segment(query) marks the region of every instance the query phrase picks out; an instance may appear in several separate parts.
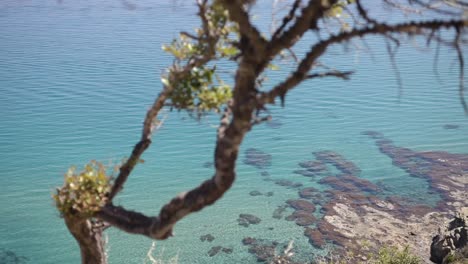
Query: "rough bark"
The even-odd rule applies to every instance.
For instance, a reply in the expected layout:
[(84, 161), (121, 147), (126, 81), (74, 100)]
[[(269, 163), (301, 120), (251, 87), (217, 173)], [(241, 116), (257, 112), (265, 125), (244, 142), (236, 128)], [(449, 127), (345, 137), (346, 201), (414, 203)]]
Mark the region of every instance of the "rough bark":
[(69, 230), (74, 237), (78, 244), (80, 248), (81, 256), (81, 264), (107, 264), (107, 258), (105, 252), (104, 245), (104, 241), (102, 238), (102, 228), (95, 228), (95, 225), (90, 218), (68, 215), (64, 216), (66, 225)]

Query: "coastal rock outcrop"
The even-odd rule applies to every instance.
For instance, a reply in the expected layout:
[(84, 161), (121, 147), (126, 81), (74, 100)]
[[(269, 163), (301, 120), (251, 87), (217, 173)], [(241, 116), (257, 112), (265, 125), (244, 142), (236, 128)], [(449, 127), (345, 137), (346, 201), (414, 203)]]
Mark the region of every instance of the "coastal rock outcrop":
[(430, 251), (431, 255), (430, 260), (436, 263), (451, 263), (456, 258), (461, 258), (465, 260), (459, 263), (464, 263), (468, 262), (468, 215), (459, 214), (449, 222), (447, 226), (444, 230), (439, 229), (439, 234), (433, 237)]
[[(304, 234), (314, 246), (321, 245), (323, 241), (331, 242), (336, 245), (341, 246), (342, 252), (359, 252), (363, 247), (363, 241), (374, 246), (374, 250), (383, 245), (408, 245), (411, 252), (426, 262), (430, 259), (429, 251), (434, 233), (442, 223), (447, 221), (452, 213), (468, 206), (467, 194), (468, 178), (468, 154), (455, 154), (442, 151), (432, 151), (418, 152), (411, 149), (397, 146), (378, 132), (367, 131), (362, 133), (376, 140), (376, 144), (381, 152), (391, 158), (394, 165), (406, 171), (408, 176), (422, 179), (428, 182), (428, 192), (440, 195), (440, 201), (434, 206), (418, 203), (409, 197), (405, 198), (398, 196), (385, 196), (378, 185), (357, 177), (360, 169), (342, 156), (333, 152), (315, 152), (317, 159), (333, 165), (340, 170), (341, 174), (323, 178), (319, 182), (332, 187), (323, 193), (325, 198), (321, 208), (322, 217), (316, 223), (317, 229), (305, 229)], [(442, 245), (441, 252), (450, 245), (461, 244), (466, 233), (459, 227), (452, 230), (450, 234), (440, 234), (433, 242), (433, 247)], [(438, 261), (441, 261), (440, 253), (436, 253)]]

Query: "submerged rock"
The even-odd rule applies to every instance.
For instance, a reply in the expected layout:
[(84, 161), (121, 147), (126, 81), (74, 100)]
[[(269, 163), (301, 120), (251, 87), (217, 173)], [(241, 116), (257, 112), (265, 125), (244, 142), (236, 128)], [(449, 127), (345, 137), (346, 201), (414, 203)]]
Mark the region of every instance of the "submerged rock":
[(284, 219), (291, 221), (295, 221), (296, 224), (300, 226), (309, 226), (313, 224), (317, 221), (317, 218), (310, 212), (298, 210)]
[(327, 171), (327, 169), (326, 164), (321, 161), (315, 160), (311, 160), (313, 161), (308, 161), (300, 162), (298, 165), (308, 171), (313, 172), (322, 172)]
[(208, 254), (211, 258), (212, 257), (216, 255), (221, 252), (228, 254), (230, 254), (234, 251), (233, 250), (232, 248), (225, 248), (221, 246), (214, 246), (208, 251)]
[(280, 186), (295, 188), (298, 188), (303, 186), (303, 184), (301, 183), (293, 182), (289, 180), (286, 180), (282, 179), (280, 180), (276, 180), (275, 183), (276, 184)]
[(299, 192), (299, 196), (302, 198), (307, 199), (316, 198), (318, 193), (318, 190), (312, 187), (306, 187), (308, 188), (301, 189)]
[(430, 185), (431, 189), (441, 195), (443, 201), (438, 206), (438, 211), (455, 211), (462, 206), (467, 206), (466, 197), (466, 193), (468, 181), (468, 154), (454, 154), (442, 151), (437, 151), (417, 152), (407, 148), (400, 147), (393, 145), (392, 140), (383, 139), (375, 141), (382, 153), (388, 155), (392, 160), (394, 165), (406, 171), (411, 176), (426, 179)]
[(273, 241), (262, 239), (258, 239), (250, 237), (247, 237), (242, 240), (242, 243), (247, 246), (248, 246), (248, 252), (252, 254), (256, 257), (258, 262), (264, 262), (271, 263), (271, 262), (275, 256), (276, 248), (279, 244), (277, 241)]
[(244, 163), (255, 167), (259, 169), (264, 169), (270, 167), (271, 165), (272, 156), (271, 155), (257, 149), (253, 148), (246, 149)]
[(287, 200), (286, 203), (293, 208), (299, 211), (303, 211), (313, 213), (316, 209), (315, 205), (306, 200), (298, 199), (299, 200), (289, 199), (291, 200)]
[(262, 193), (256, 190), (252, 191), (248, 194), (251, 196), (261, 196), (262, 194)]
[(248, 245), (257, 243), (257, 240), (254, 238), (250, 237), (246, 237), (244, 238), (243, 238), (242, 242), (244, 245)]
[(351, 175), (339, 175), (335, 176), (331, 176), (321, 179), (318, 183), (331, 185), (333, 189), (348, 192), (362, 192), (377, 193), (381, 190), (377, 185), (367, 180), (359, 178), (355, 176)]
[(227, 254), (231, 254), (233, 251), (233, 249), (231, 248), (222, 248), (222, 251)]
[(259, 224), (261, 221), (262, 220), (258, 217), (254, 215), (250, 214), (240, 214), (238, 219), (237, 220), (241, 226), (247, 227), (252, 224)]
[(324, 151), (313, 152), (314, 156), (315, 154), (316, 159), (324, 163), (328, 163), (334, 166), (344, 174), (357, 175), (359, 175), (361, 172), (360, 168), (353, 163), (353, 162), (346, 160), (343, 156), (336, 152), (328, 150)]
[(210, 242), (214, 240), (215, 239), (214, 236), (211, 235), (211, 234), (208, 234), (200, 236), (200, 240), (203, 242), (206, 241)]
[(284, 211), (285, 211), (287, 206), (285, 205), (281, 206), (278, 206), (273, 213), (273, 218), (277, 219), (281, 219), (283, 216)]
[(221, 246), (216, 246), (212, 247), (208, 252), (208, 255), (211, 257), (215, 256), (222, 248)]
[(321, 249), (326, 245), (326, 242), (319, 230), (306, 227), (304, 231), (304, 235), (309, 239), (309, 243), (315, 247)]

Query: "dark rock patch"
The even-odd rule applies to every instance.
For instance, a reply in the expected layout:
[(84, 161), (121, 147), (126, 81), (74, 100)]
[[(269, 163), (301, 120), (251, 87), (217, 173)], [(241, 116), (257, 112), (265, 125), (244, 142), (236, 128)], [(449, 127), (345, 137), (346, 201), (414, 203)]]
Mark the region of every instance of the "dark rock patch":
[(303, 184), (301, 183), (293, 182), (289, 180), (286, 180), (283, 179), (279, 180), (275, 180), (275, 184), (279, 185), (280, 186), (288, 187), (293, 188), (298, 188), (303, 186)]
[(212, 257), (216, 255), (221, 252), (228, 254), (230, 254), (234, 251), (233, 250), (232, 248), (225, 248), (221, 246), (214, 246), (208, 251), (208, 254), (211, 258)]
[(227, 254), (231, 254), (233, 251), (233, 249), (231, 248), (222, 248), (222, 251)]
[[(343, 247), (348, 243), (351, 242), (349, 238), (345, 236), (337, 230), (335, 226), (324, 220), (321, 220), (317, 225), (319, 233), (320, 231), (321, 236), (317, 235), (317, 238), (320, 237), (323, 239), (330, 240), (334, 244)], [(314, 243), (321, 244), (320, 240), (314, 240)]]
[(269, 177), (270, 175), (268, 171), (263, 171), (259, 174), (261, 174), (261, 176), (265, 177)]
[(265, 195), (265, 196), (270, 197), (274, 195), (274, 192), (270, 191), (271, 192), (267, 192)]
[(276, 248), (279, 244), (277, 241), (272, 241), (261, 239), (257, 239), (249, 237), (247, 237), (242, 240), (243, 244), (248, 246), (248, 252), (252, 254), (256, 257), (258, 262), (265, 262), (270, 263), (271, 261), (275, 256)]
[(393, 145), (391, 140), (384, 139), (375, 141), (382, 153), (387, 155), (391, 158), (394, 165), (403, 169), (411, 176), (425, 179), (430, 183), (431, 190), (435, 191), (441, 195), (444, 201), (440, 209), (441, 211), (454, 210), (456, 209), (451, 205), (455, 202), (462, 202), (456, 193), (466, 193), (466, 185), (464, 182), (468, 173), (468, 154), (454, 154), (442, 151), (417, 152), (407, 148), (400, 147)]
[(259, 169), (264, 169), (270, 167), (271, 165), (272, 156), (271, 155), (257, 149), (253, 148), (246, 149), (244, 163), (255, 167)]
[(288, 221), (295, 221), (296, 224), (300, 226), (309, 226), (315, 223), (316, 223), (317, 219), (316, 217), (312, 215), (312, 213), (304, 211), (298, 210), (292, 214), (285, 218)]
[(215, 256), (218, 252), (219, 253), (220, 250), (221, 252), (222, 247), (220, 246), (214, 246), (208, 251), (208, 255), (211, 257)]
[(309, 243), (315, 247), (321, 249), (323, 249), (326, 244), (326, 242), (323, 236), (320, 232), (319, 230), (311, 228), (306, 227), (304, 230), (304, 235), (309, 239)]
[(258, 243), (256, 242), (258, 241), (254, 238), (250, 237), (247, 237), (243, 238), (242, 243), (245, 245), (249, 245)]
[(318, 190), (312, 187), (306, 187), (308, 188), (301, 189), (299, 192), (299, 196), (302, 198), (306, 199), (310, 199), (316, 197)]
[(266, 262), (272, 259), (275, 255), (275, 250), (276, 246), (272, 245), (265, 245), (255, 244), (257, 245), (252, 245), (248, 250), (248, 252), (256, 256), (258, 262)]
[(319, 173), (307, 170), (294, 170), (293, 173), (301, 175), (307, 177), (314, 177), (319, 176)]
[(328, 151), (323, 151), (313, 152), (314, 156), (315, 154), (316, 159), (324, 163), (328, 163), (334, 166), (344, 174), (356, 175), (360, 175), (361, 171), (353, 162), (346, 160), (343, 156), (336, 152), (327, 150)]
[(248, 194), (251, 196), (261, 196), (262, 194), (262, 193), (256, 190), (252, 191)]
[(317, 160), (312, 160), (314, 161), (308, 161), (300, 162), (298, 165), (308, 171), (313, 172), (322, 172), (327, 171), (327, 167), (326, 167), (325, 163), (322, 162)]
[(259, 224), (261, 221), (262, 220), (258, 217), (254, 215), (250, 214), (240, 214), (238, 219), (237, 220), (241, 226), (247, 227), (252, 224)]
[(200, 240), (203, 242), (205, 241), (210, 242), (214, 240), (215, 239), (214, 236), (211, 235), (211, 234), (208, 234), (200, 236)]
[(315, 205), (306, 200), (300, 199), (296, 200), (292, 199), (288, 200), (287, 199), (286, 203), (293, 208), (298, 211), (303, 211), (311, 213), (313, 213), (316, 209)]
[(287, 207), (286, 205), (281, 205), (283, 206), (278, 206), (273, 213), (273, 216), (272, 217), (276, 219), (281, 219), (283, 216), (283, 214)]
[(318, 183), (324, 184), (328, 184), (334, 189), (347, 192), (360, 192), (360, 191), (372, 193), (376, 193), (380, 192), (380, 188), (378, 186), (367, 180), (359, 178), (355, 176), (351, 175), (338, 175), (336, 176), (331, 176), (321, 179)]

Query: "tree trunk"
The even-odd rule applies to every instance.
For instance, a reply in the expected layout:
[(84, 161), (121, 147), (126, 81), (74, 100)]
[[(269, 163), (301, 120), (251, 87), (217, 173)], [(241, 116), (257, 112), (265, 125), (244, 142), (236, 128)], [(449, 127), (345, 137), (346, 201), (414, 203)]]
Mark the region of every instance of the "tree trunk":
[(107, 259), (104, 248), (104, 242), (102, 238), (102, 228), (93, 228), (94, 224), (89, 218), (77, 217), (78, 216), (64, 215), (65, 222), (69, 230), (72, 234), (78, 243), (80, 248), (82, 264), (107, 264)]

